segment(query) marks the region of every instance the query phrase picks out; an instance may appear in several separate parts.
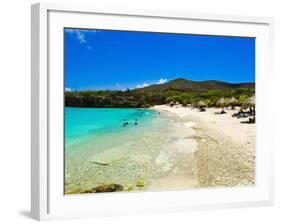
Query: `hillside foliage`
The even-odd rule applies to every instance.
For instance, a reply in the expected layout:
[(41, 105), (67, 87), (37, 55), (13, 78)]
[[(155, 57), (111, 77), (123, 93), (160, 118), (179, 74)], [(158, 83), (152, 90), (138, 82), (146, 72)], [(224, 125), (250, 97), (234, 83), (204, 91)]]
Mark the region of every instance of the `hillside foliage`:
[(255, 87), (254, 83), (247, 83), (233, 84), (224, 82), (214, 81), (195, 82), (193, 81), (182, 79), (177, 79), (164, 84), (154, 85), (139, 89), (122, 91), (114, 90), (100, 90), (96, 91), (92, 90), (83, 91), (65, 92), (65, 106), (74, 107), (80, 107), (121, 108), (146, 108), (155, 105), (159, 105), (173, 102), (177, 102), (184, 105), (195, 104), (203, 100), (208, 107), (216, 106), (217, 101), (222, 97), (227, 98), (235, 97), (238, 101), (235, 103), (237, 106), (242, 105), (245, 99), (255, 94)]

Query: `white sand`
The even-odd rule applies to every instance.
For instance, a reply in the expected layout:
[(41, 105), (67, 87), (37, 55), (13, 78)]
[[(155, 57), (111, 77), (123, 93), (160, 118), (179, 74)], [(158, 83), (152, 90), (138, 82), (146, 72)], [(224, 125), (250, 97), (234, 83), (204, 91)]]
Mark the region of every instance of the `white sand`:
[(226, 110), (227, 114), (218, 115), (214, 113), (221, 110), (216, 108), (207, 108), (206, 112), (200, 112), (196, 109), (186, 108), (178, 106), (176, 107), (172, 107), (164, 105), (159, 105), (152, 108), (163, 112), (169, 112), (178, 115), (181, 121), (185, 123), (185, 126), (193, 128), (196, 132), (195, 138), (198, 144), (198, 149), (195, 153), (195, 159), (198, 178), (197, 186), (200, 187), (225, 186), (242, 186), (253, 185), (255, 182), (255, 150), (256, 146), (255, 142), (256, 130), (256, 125), (252, 124), (240, 123), (248, 119), (238, 119), (231, 116), (235, 111), (233, 110)]

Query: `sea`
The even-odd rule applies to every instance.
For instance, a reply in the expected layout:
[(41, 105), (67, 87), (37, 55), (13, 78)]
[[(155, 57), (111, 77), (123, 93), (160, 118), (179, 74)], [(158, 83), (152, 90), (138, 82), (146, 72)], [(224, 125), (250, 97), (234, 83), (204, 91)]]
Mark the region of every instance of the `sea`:
[(91, 189), (101, 185), (114, 183), (123, 185), (125, 191), (135, 191), (157, 189), (172, 189), (178, 186), (174, 183), (177, 178), (186, 178), (186, 186), (184, 181), (181, 180), (183, 187), (192, 187), (193, 183), (193, 155), (196, 148), (196, 142), (193, 137), (194, 135), (194, 130), (186, 125), (186, 121), (172, 114), (150, 109), (120, 108), (80, 108), (66, 107), (65, 110), (64, 132), (65, 136), (64, 159), (65, 194)]

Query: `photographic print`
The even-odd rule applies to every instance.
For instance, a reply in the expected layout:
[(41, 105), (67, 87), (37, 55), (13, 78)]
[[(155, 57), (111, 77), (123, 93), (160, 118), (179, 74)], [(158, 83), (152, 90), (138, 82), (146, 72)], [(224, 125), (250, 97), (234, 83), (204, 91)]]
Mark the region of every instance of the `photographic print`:
[(256, 127), (255, 120), (255, 38), (245, 37), (200, 35), (186, 34), (89, 29), (64, 28), (64, 194), (73, 194), (190, 189), (224, 187), (255, 186)]

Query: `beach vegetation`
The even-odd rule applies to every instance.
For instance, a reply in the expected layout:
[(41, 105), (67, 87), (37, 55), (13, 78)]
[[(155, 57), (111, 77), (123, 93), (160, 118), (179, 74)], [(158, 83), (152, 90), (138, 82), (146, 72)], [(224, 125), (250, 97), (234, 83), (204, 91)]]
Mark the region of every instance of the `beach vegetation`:
[(223, 82), (213, 81), (196, 82), (183, 79), (176, 79), (164, 84), (154, 85), (137, 89), (126, 89), (125, 91), (115, 90), (86, 90), (69, 92), (65, 92), (65, 106), (76, 107), (86, 107), (109, 108), (147, 108), (151, 106), (165, 104), (169, 104), (173, 102), (176, 102), (185, 106), (190, 105), (196, 105), (201, 101), (205, 103), (207, 107), (213, 107), (218, 105), (218, 101), (223, 98), (224, 100), (224, 105), (219, 105), (220, 106), (241, 106), (245, 100), (255, 94), (255, 83), (248, 83), (232, 84)]

